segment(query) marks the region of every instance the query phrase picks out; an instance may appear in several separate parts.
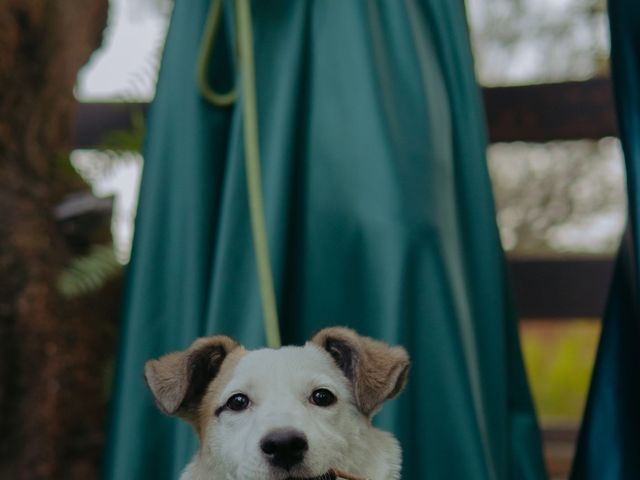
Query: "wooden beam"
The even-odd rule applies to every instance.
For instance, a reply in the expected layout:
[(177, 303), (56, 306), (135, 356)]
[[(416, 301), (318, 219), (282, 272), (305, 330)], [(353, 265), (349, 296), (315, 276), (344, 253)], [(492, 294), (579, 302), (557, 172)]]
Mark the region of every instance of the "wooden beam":
[[(584, 81), (507, 87), (483, 88), (490, 142), (511, 142), (516, 141), (545, 142), (555, 140), (594, 139), (617, 135), (617, 129), (610, 80), (605, 78)], [(92, 148), (99, 144), (104, 135), (113, 129), (126, 129), (131, 127), (131, 119), (134, 111), (147, 110), (147, 105), (140, 103), (81, 103), (75, 125), (75, 144), (77, 148)]]
[(609, 289), (613, 268), (613, 259), (571, 259), (563, 258), (555, 260), (543, 259), (523, 259), (511, 258), (508, 263), (518, 311), (521, 318), (599, 318), (603, 314)]
[(595, 139), (617, 135), (617, 129), (614, 105), (610, 80), (606, 77), (584, 81), (510, 87), (487, 88), (483, 89), (489, 132), (490, 142), (510, 142), (515, 141), (544, 142), (556, 140)]

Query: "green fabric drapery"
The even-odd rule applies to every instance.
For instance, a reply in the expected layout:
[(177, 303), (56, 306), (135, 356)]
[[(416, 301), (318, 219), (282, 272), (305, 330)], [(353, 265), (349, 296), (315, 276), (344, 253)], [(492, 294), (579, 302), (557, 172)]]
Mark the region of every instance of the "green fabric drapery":
[(640, 269), (639, 243), (640, 225), (640, 3), (636, 0), (609, 0), (612, 72), (620, 134), (626, 165), (629, 202), (629, 221), (627, 231), (621, 245), (614, 272), (614, 277), (604, 318), (602, 332), (587, 404), (572, 473), (572, 480), (628, 480), (640, 478), (640, 293), (638, 273)]
[[(544, 479), (538, 432), (520, 356), (515, 317), (509, 298), (486, 166), (484, 117), (474, 77), (462, 2), (446, 0), (304, 1), (275, 0), (252, 3), (258, 119), (265, 216), (283, 343), (303, 343), (315, 330), (328, 325), (348, 325), (367, 335), (406, 346), (414, 360), (407, 391), (378, 415), (375, 423), (396, 433), (404, 448), (404, 479)], [(145, 359), (187, 346), (195, 337), (215, 333), (230, 334), (250, 348), (265, 345), (262, 313), (246, 190), (242, 129), (244, 92), (237, 87), (237, 101), (227, 108), (214, 107), (202, 97), (196, 85), (198, 53), (211, 0), (176, 0), (155, 99), (151, 108), (134, 248), (130, 267), (105, 475), (108, 479), (175, 479), (196, 449), (196, 437), (182, 422), (158, 414), (140, 376)], [(242, 72), (234, 62), (235, 24), (233, 2), (227, 2), (209, 66), (209, 82), (218, 92), (230, 92)]]

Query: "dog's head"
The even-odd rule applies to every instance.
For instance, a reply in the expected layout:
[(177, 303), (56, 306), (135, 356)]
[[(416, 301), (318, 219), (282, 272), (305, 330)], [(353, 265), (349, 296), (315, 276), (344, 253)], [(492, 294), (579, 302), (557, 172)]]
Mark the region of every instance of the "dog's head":
[(330, 328), (319, 331), (304, 347), (284, 347), (278, 350), (266, 349), (247, 351), (229, 337), (217, 336), (199, 339), (186, 351), (174, 353), (146, 363), (145, 377), (160, 409), (166, 414), (179, 416), (193, 425), (201, 439), (199, 461), (207, 463), (212, 472), (220, 472), (233, 478), (278, 480), (291, 478), (312, 479), (322, 476), (333, 467), (349, 468), (349, 454), (357, 444), (365, 441), (371, 418), (386, 400), (395, 397), (405, 385), (409, 363), (407, 353), (401, 347), (391, 347), (344, 328)]

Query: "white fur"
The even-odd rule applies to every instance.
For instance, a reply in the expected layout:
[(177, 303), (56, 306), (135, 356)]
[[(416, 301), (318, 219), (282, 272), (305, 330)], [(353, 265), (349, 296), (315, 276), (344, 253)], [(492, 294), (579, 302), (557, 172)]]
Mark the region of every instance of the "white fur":
[[(400, 478), (401, 451), (397, 440), (390, 434), (373, 428), (369, 420), (356, 408), (350, 384), (327, 352), (308, 342), (304, 347), (284, 347), (278, 350), (263, 349), (249, 352), (241, 358), (233, 371), (231, 379), (215, 400), (214, 409), (225, 404), (228, 398), (237, 393), (244, 393), (251, 399), (251, 406), (243, 411), (224, 410), (207, 425), (200, 450), (181, 476), (181, 480), (283, 480), (291, 476), (309, 478), (318, 476), (334, 468), (373, 480), (395, 480)], [(310, 446), (302, 464), (295, 467), (289, 472), (270, 466), (260, 449), (260, 441), (270, 430), (290, 427), (305, 433)], [(337, 403), (327, 407), (320, 407), (310, 402), (311, 393), (317, 388), (327, 388), (337, 397)]]

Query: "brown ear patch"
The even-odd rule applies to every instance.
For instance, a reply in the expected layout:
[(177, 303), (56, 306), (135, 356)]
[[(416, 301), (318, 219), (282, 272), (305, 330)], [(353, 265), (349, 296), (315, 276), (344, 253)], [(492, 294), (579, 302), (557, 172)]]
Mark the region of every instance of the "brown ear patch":
[(352, 382), (355, 380), (355, 367), (354, 350), (350, 344), (339, 339), (330, 337), (327, 337), (323, 346), (323, 347), (332, 357), (338, 366), (343, 372), (348, 379)]
[(384, 343), (368, 337), (361, 336), (349, 328), (333, 327), (319, 331), (310, 341), (326, 350), (332, 357), (337, 365), (352, 384), (355, 398), (358, 407), (365, 416), (370, 417), (374, 415), (384, 401), (393, 398), (401, 392), (406, 383), (410, 364), (408, 355), (403, 347), (391, 347)]
[(145, 364), (144, 375), (148, 386), (151, 391), (160, 410), (167, 415), (177, 415), (188, 419), (195, 414), (196, 409), (209, 384), (217, 375), (224, 360), (231, 351), (240, 345), (228, 336), (215, 336), (197, 339), (187, 350), (168, 354), (156, 360), (150, 360)]

